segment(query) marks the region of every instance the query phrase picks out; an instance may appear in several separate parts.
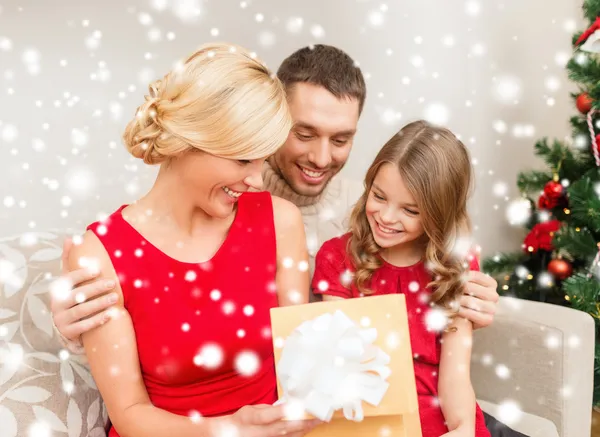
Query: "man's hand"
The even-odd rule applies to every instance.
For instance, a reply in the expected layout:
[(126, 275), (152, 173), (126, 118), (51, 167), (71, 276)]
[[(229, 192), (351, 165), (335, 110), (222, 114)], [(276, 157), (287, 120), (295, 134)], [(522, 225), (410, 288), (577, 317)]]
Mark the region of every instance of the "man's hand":
[(499, 298), (497, 291), (497, 281), (490, 276), (479, 271), (471, 271), (469, 274), (469, 279), (465, 286), (465, 290), (463, 295), (460, 300), (460, 307), (458, 315), (467, 319), (473, 323), (473, 328), (477, 329), (490, 326), (493, 322), (496, 311)]
[(81, 334), (107, 321), (109, 317), (108, 308), (117, 302), (117, 293), (111, 293), (107, 295), (115, 286), (114, 280), (94, 280), (100, 273), (83, 268), (69, 272), (67, 268), (67, 261), (73, 242), (68, 238), (63, 245), (62, 261), (62, 276), (58, 281), (59, 285), (55, 285), (51, 293), (51, 309), (54, 322), (61, 335), (72, 342), (79, 343)]

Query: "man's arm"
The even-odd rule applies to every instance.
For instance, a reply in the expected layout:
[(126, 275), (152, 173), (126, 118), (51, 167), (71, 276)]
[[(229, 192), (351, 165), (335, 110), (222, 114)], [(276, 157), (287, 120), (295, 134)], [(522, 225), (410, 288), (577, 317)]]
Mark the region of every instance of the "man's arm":
[(50, 288), (52, 319), (54, 328), (62, 342), (73, 354), (85, 354), (81, 339), (82, 334), (102, 324), (108, 320), (108, 309), (116, 303), (115, 281), (99, 279), (100, 271), (79, 267), (69, 272), (68, 261), (74, 246), (73, 241), (69, 238), (64, 241), (61, 263), (62, 267), (62, 274), (60, 278), (52, 283)]
[(471, 270), (469, 274), (469, 278), (466, 284), (464, 293), (460, 300), (460, 306), (458, 316), (465, 318), (473, 323), (473, 329), (485, 328), (493, 323), (495, 313), (496, 313), (499, 296), (497, 292), (497, 281), (485, 273), (475, 270)]

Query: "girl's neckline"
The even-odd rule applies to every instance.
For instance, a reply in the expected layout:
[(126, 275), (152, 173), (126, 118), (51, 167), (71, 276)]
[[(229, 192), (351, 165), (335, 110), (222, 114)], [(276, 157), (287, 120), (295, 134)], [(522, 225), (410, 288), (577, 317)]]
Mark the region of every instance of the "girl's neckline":
[(225, 238), (221, 244), (208, 260), (200, 261), (183, 261), (175, 258), (165, 252), (149, 240), (128, 221), (124, 217), (122, 212), (129, 205), (127, 204), (122, 205), (117, 211), (118, 215), (123, 222), (142, 239), (143, 242), (157, 252), (172, 261), (183, 265), (196, 266), (210, 265), (225, 248), (232, 236), (232, 232), (237, 228), (235, 225), (239, 216), (239, 202), (234, 218), (226, 235)]
[(408, 265), (402, 266), (398, 266), (391, 263), (383, 258), (383, 256), (379, 255), (379, 259), (383, 262), (384, 265), (392, 269), (397, 270), (403, 270), (414, 269), (423, 266), (424, 262), (423, 260), (420, 260), (415, 263)]

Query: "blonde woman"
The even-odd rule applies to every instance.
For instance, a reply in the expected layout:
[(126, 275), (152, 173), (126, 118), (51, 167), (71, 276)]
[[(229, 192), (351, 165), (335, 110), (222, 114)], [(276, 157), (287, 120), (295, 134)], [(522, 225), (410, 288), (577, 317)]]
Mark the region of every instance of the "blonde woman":
[[(471, 350), (472, 322), (455, 315), (469, 269), (478, 270), (477, 259), (459, 250), (470, 237), (470, 222), (467, 212), (467, 200), (473, 177), (467, 149), (449, 130), (420, 121), (407, 125), (384, 145), (367, 172), (364, 193), (353, 209), (349, 234), (327, 241), (317, 255), (312, 291), (324, 295), (324, 300), (397, 293), (405, 294), (423, 437), (490, 437), (482, 412), (476, 403), (469, 372)], [(447, 310), (451, 317), (447, 329), (431, 323), (432, 306)], [(354, 275), (351, 282), (344, 281), (349, 270)]]
[(124, 143), (132, 155), (161, 168), (150, 192), (132, 204), (121, 206), (105, 220), (90, 224), (81, 244), (72, 248), (68, 261), (69, 269), (96, 268), (115, 292), (110, 295), (117, 307), (100, 327), (84, 333), (82, 340), (92, 373), (106, 404), (112, 425), (110, 437), (193, 437), (231, 435), (263, 437), (285, 434), (303, 435), (317, 423), (285, 421), (282, 407), (270, 405), (277, 399), (269, 315), (270, 307), (306, 302), (309, 278), (306, 269), (283, 268), (284, 262), (305, 263), (307, 256), (300, 212), (293, 204), (260, 191), (262, 183), (261, 172), (264, 160), (284, 143), (292, 124), (282, 83), (260, 62), (239, 46), (215, 44), (203, 46), (180, 65), (150, 87), (150, 94), (124, 132)]

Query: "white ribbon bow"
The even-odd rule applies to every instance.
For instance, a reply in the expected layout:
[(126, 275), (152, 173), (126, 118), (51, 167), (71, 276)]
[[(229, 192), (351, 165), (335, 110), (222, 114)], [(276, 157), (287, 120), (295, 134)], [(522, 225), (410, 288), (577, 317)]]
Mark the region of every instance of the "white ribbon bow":
[(341, 311), (337, 310), (334, 314), (325, 314), (301, 324), (285, 341), (280, 359), (277, 366), (277, 372), (283, 393), (280, 403), (289, 403), (301, 405), (302, 409), (320, 420), (329, 422), (334, 412), (341, 408), (346, 419), (361, 422), (364, 417), (362, 401), (378, 407), (389, 386), (386, 380), (391, 372), (389, 367), (390, 357), (380, 348), (372, 343), (378, 338), (376, 328), (362, 329)]

